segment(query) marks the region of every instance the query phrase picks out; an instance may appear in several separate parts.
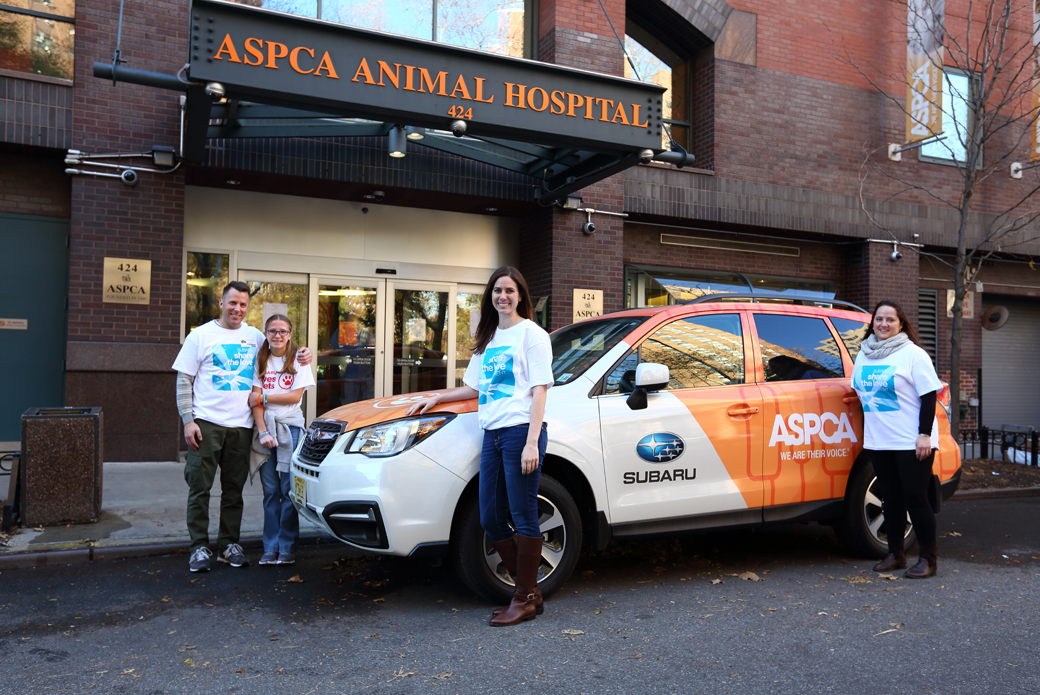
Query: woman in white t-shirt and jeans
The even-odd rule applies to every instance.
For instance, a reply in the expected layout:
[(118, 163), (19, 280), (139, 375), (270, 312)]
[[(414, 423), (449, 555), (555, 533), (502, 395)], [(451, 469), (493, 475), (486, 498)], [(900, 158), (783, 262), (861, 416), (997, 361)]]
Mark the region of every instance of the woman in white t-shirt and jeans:
[[(493, 273), (483, 293), (472, 358), (463, 379), (465, 385), (433, 396), (413, 405), (408, 414), (428, 412), (439, 403), (478, 398), (478, 422), (484, 431), (479, 480), (480, 521), (516, 585), (510, 606), (493, 612), (491, 626), (508, 626), (530, 619), (543, 612), (543, 601), (538, 585), (538, 573), (541, 562), (542, 539), (538, 519), (538, 491), (541, 465), (547, 445), (547, 429), (543, 419), (547, 393), (554, 381), (551, 369), (552, 347), (548, 334), (532, 320), (533, 307), (527, 284), (517, 269), (505, 265)], [(515, 530), (508, 525), (510, 515)]]
[(888, 548), (888, 555), (872, 569), (879, 572), (905, 568), (907, 564), (904, 547), (907, 511), (918, 535), (920, 559), (904, 576), (917, 579), (935, 576), (937, 568), (936, 524), (928, 493), (931, 484), (934, 452), (938, 447), (938, 427), (935, 415), (937, 393), (942, 387), (928, 354), (922, 349), (917, 333), (898, 303), (883, 299), (874, 309), (872, 321), (855, 362), (852, 383), (864, 410), (864, 446), (871, 459), (883, 501)]
[[(253, 458), (263, 460), (258, 468), (263, 488), (264, 523), (262, 539), (264, 550), (259, 565), (281, 565), (294, 564), (299, 532), (299, 516), (289, 497), (291, 478), (289, 464), (305, 423), (300, 404), (304, 390), (316, 386), (310, 367), (301, 366), (297, 358), (297, 347), (292, 338), (292, 322), (287, 316), (276, 314), (269, 317), (265, 324), (266, 339), (257, 356), (257, 368), (249, 401), (254, 416), (255, 428), (254, 437), (263, 453)], [(258, 467), (253, 463), (249, 472), (254, 475)]]

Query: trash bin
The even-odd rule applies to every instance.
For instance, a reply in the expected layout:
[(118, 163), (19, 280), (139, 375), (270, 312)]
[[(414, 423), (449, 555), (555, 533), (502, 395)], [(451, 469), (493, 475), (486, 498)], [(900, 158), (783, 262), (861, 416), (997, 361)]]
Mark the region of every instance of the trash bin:
[(22, 451), (19, 472), (21, 522), (23, 526), (33, 526), (93, 522), (98, 520), (102, 503), (102, 466), (103, 462), (102, 435), (102, 408), (66, 407), (62, 408), (31, 408), (22, 415)]

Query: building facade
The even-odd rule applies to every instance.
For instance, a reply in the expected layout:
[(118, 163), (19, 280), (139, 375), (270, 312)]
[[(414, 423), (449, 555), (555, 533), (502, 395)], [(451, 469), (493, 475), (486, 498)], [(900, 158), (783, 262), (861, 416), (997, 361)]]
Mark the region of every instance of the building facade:
[[(544, 175), (513, 170), (411, 141), (405, 157), (388, 156), (388, 136), (280, 135), (277, 128), (245, 138), (223, 131), (207, 139), (201, 163), (179, 161), (184, 134), (182, 91), (95, 77), (94, 62), (112, 63), (115, 49), (126, 68), (181, 77), (197, 27), (186, 2), (125, 2), (121, 24), (116, 0), (29, 0), (0, 10), (0, 221), (4, 250), (0, 316), (16, 328), (0, 331), (0, 356), (26, 373), (0, 416), (0, 442), (17, 449), (20, 413), (30, 406), (103, 406), (106, 453), (109, 461), (171, 460), (182, 446), (171, 365), (187, 332), (216, 315), (216, 293), (230, 279), (247, 281), (255, 292), (249, 322), (258, 327), (270, 313), (289, 313), (297, 340), (317, 353), (319, 387), (306, 398), (309, 418), (345, 402), (455, 385), (469, 358), (471, 320), (485, 279), (500, 264), (518, 265), (529, 281), (542, 323), (554, 329), (574, 320), (576, 296), (589, 295), (603, 311), (681, 301), (713, 291), (791, 291), (870, 306), (894, 297), (920, 327), (942, 377), (950, 379), (949, 263), (956, 245), (957, 215), (931, 193), (956, 194), (959, 168), (924, 148), (904, 152), (900, 163), (883, 156), (887, 143), (904, 143), (903, 76), (907, 17), (900, 3), (768, 3), (757, 0), (472, 0), (432, 14), (433, 3), (262, 2), (269, 9), (594, 72), (655, 82), (665, 88), (663, 149), (687, 150), (695, 159), (683, 168), (657, 161), (635, 165), (580, 190), (582, 211), (537, 202)], [(1032, 376), (1008, 369), (1040, 332), (1040, 279), (1031, 262), (1040, 249), (1025, 230), (1010, 253), (993, 245), (969, 297), (960, 378), (963, 426), (1040, 425)], [(1029, 173), (1021, 180), (993, 176), (977, 186), (974, 220), (981, 225), (1030, 191)], [(112, 299), (113, 276), (134, 287), (146, 266), (146, 295)], [(118, 179), (121, 161), (104, 154), (140, 155), (136, 186)], [(112, 165), (83, 173), (91, 167), (65, 161), (71, 149)], [(1008, 311), (1000, 330), (983, 330), (983, 315), (996, 306)], [(885, 172), (917, 182), (910, 191)], [(158, 153), (175, 151), (168, 167)]]

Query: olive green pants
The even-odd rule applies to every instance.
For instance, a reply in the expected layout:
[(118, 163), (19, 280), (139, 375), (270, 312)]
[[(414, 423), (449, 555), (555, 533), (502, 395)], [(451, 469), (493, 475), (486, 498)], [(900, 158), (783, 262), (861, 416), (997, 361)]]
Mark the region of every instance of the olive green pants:
[(189, 450), (187, 454), (184, 476), (189, 488), (187, 504), (187, 525), (191, 542), (191, 552), (210, 543), (208, 535), (210, 494), (219, 466), (221, 490), (220, 515), (218, 535), (218, 552), (231, 543), (239, 543), (243, 506), (243, 488), (248, 476), (252, 428), (223, 427), (203, 420), (195, 420), (202, 433), (202, 440), (198, 451)]

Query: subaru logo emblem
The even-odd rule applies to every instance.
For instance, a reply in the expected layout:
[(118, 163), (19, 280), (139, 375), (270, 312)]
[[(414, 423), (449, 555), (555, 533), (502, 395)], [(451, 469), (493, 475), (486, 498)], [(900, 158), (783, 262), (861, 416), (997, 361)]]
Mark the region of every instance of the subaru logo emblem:
[(663, 463), (672, 461), (681, 456), (685, 448), (685, 443), (679, 436), (669, 433), (655, 433), (646, 436), (639, 441), (636, 447), (636, 452), (641, 459), (651, 463)]

